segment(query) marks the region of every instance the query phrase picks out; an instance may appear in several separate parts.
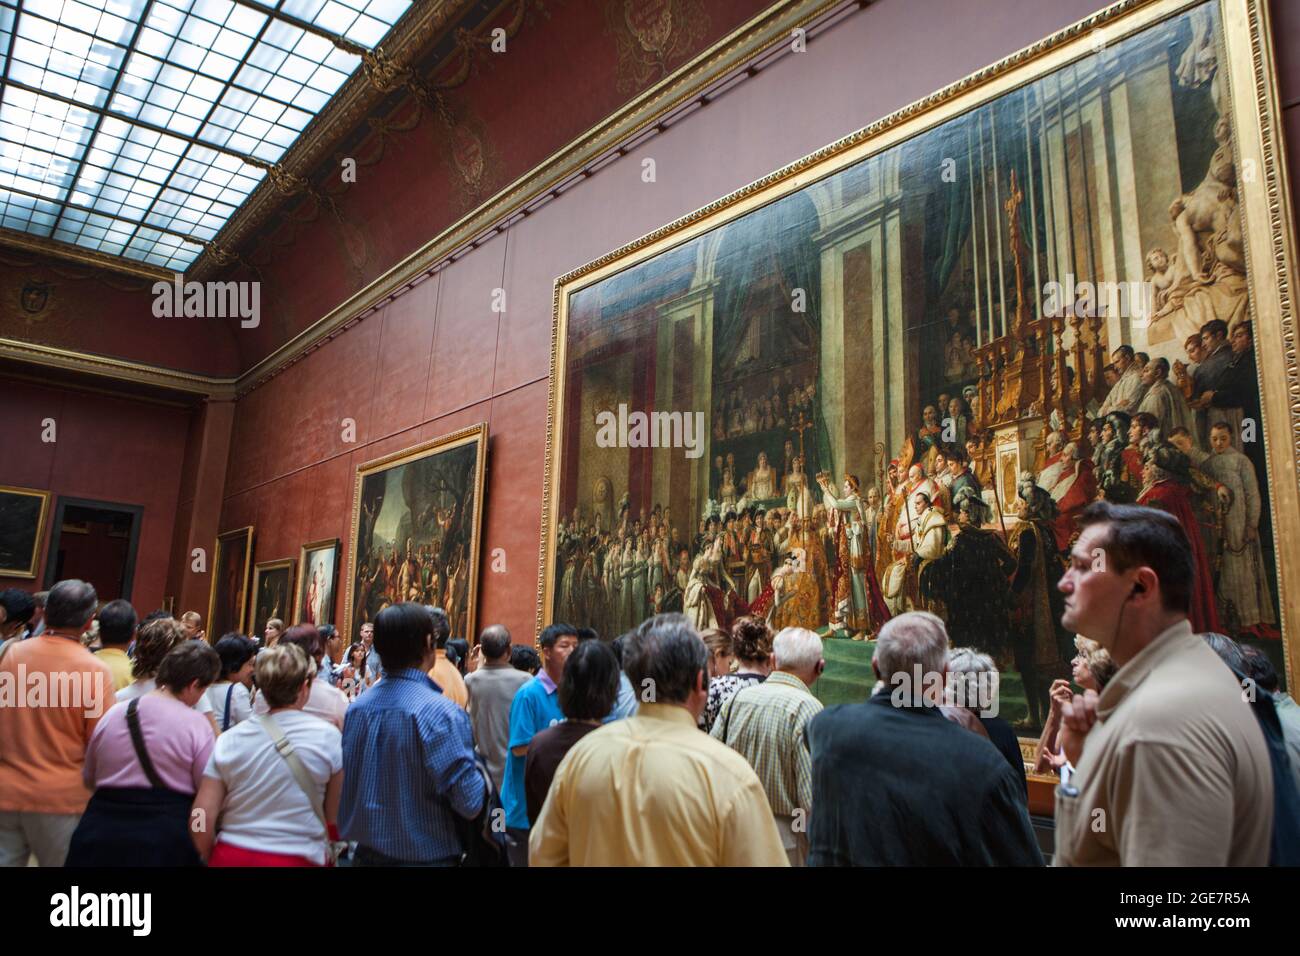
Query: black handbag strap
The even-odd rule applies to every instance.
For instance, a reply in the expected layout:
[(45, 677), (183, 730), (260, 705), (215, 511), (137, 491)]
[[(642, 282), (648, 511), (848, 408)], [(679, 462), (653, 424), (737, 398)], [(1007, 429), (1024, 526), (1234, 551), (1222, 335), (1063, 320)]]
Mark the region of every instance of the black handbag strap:
[(145, 746), (138, 715), (139, 698), (134, 698), (129, 702), (126, 717), (131, 738), (136, 754), (152, 786), (156, 789), (169, 789), (161, 779), (153, 765)]
[(229, 729), (232, 703), (232, 697), (235, 684), (232, 682), (229, 686), (225, 700), (222, 729), (223, 732)]

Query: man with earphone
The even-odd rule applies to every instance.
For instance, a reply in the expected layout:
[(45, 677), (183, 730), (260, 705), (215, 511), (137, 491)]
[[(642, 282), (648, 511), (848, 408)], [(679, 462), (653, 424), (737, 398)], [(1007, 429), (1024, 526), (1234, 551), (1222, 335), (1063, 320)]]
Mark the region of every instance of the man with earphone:
[(1176, 518), (1156, 509), (1099, 502), (1086, 508), (1067, 571), (1057, 586), (1065, 596), (1064, 628), (1100, 643), (1120, 668), (1100, 695), (1090, 690), (1064, 705), (1060, 742), (1076, 773), (1058, 787), (1056, 801), (1057, 865), (1260, 866), (1268, 864), (1273, 812), (1272, 776), (1266, 741), (1232, 673), (1193, 631), (1189, 618), (1195, 575), (1187, 536)]

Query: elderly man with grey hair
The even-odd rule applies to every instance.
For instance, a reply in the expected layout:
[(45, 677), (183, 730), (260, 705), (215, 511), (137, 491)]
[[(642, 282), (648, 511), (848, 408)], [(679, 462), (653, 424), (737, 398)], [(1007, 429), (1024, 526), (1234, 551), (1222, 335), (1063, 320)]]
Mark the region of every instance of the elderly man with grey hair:
[(808, 819), (812, 804), (812, 766), (805, 733), (806, 726), (824, 707), (809, 689), (825, 669), (821, 637), (806, 628), (788, 627), (778, 632), (773, 643), (774, 668), (765, 681), (742, 688), (726, 701), (710, 733), (744, 757), (755, 770), (763, 786), (792, 866), (805, 866), (808, 853)]
[(636, 716), (608, 724), (586, 735), (571, 749), (559, 767), (529, 841), (529, 866), (784, 866), (789, 864), (761, 782), (742, 756), (697, 729), (697, 720), (708, 699), (708, 650), (684, 614), (661, 614), (644, 621), (625, 643), (623, 666), (641, 700)]
[(1017, 778), (990, 742), (945, 718), (942, 711), (949, 639), (942, 621), (930, 613), (908, 612), (892, 619), (881, 628), (873, 661), (879, 689), (866, 703), (832, 706), (812, 720), (807, 731), (813, 774), (810, 865), (915, 866), (1043, 865)]

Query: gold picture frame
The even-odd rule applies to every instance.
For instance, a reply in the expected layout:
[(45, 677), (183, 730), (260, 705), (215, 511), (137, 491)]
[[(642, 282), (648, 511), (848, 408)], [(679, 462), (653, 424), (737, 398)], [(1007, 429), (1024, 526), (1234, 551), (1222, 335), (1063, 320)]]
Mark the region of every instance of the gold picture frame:
[[(20, 549), (27, 554), (27, 562), (20, 564), (16, 563), (12, 566), (0, 566), (0, 576), (22, 579), (35, 579), (41, 562), (45, 543), (45, 529), (52, 495), (50, 491), (13, 486), (0, 485), (0, 499), (9, 498), (16, 505), (22, 502), (27, 512), (36, 511), (33, 529), (30, 522), (24, 522), (30, 530), (24, 533), (24, 538), (30, 534), (32, 542), (29, 550), (25, 545)], [(4, 527), (6, 535), (12, 529)], [(40, 503), (33, 509), (33, 501)]]
[[(1171, 18), (1203, 5), (1207, 0), (1124, 0), (1101, 11), (559, 278), (554, 285), (552, 343), (537, 598), (536, 625), (539, 631), (553, 619), (558, 575), (555, 547), (559, 522), (562, 452), (559, 442), (565, 434), (566, 352), (571, 295), (891, 148)], [(1217, 68), (1235, 130), (1233, 153), (1237, 169), (1248, 170), (1238, 188), (1258, 372), (1267, 485), (1272, 503), (1271, 519), (1274, 542), (1284, 541), (1281, 532), (1300, 525), (1300, 485), (1297, 480), (1300, 436), (1300, 362), (1297, 355), (1294, 303), (1294, 226), (1269, 11), (1266, 0), (1208, 0), (1216, 6), (1224, 58)], [(1287, 686), (1294, 689), (1300, 640), (1300, 553), (1278, 546), (1275, 550), (1279, 621)]]
[[(486, 483), (486, 464), (489, 434), (487, 422), (483, 422), (361, 464), (356, 471), (349, 536), (348, 569), (344, 615), (339, 629), (348, 641), (356, 641), (360, 622), (357, 616), (358, 576), (358, 542), (362, 532), (363, 494), (368, 479), (417, 462), (433, 459), (467, 446), (473, 446), (472, 473), (468, 486), (461, 491), (472, 495), (472, 509), (456, 508), (457, 534), (469, 536), (468, 557), (464, 552), (462, 540), (457, 546), (462, 548), (455, 567), (464, 574), (462, 581), (467, 587), (465, 608), (449, 608), (454, 637), (464, 637), (472, 643), (476, 635), (478, 584), (478, 574), (482, 541), (482, 521)], [(381, 504), (380, 511), (370, 517), (370, 528), (365, 533), (372, 543), (375, 524), (383, 516)], [(453, 566), (448, 562), (442, 569)]]
[[(334, 612), (337, 595), (337, 583), (339, 578), (340, 538), (328, 538), (302, 545), (300, 550), (297, 579), (293, 606), (295, 623), (334, 624)], [(307, 579), (313, 555), (326, 551), (332, 551), (331, 564), (333, 569), (327, 574), (328, 596), (320, 601), (322, 615), (307, 614), (308, 609), (303, 605), (309, 596), (310, 585)], [(322, 621), (310, 619), (318, 616), (323, 617)]]
[[(215, 543), (211, 567), (212, 579), (207, 619), (207, 631), (214, 641), (230, 631), (244, 633), (247, 619), (250, 571), (252, 567), (254, 528), (252, 525), (219, 534)], [(223, 596), (229, 603), (218, 620), (218, 598), (225, 584)], [(232, 612), (237, 598), (238, 614)]]
[[(292, 557), (278, 560), (257, 562), (253, 567), (250, 597), (250, 605), (247, 621), (251, 635), (255, 637), (265, 629), (265, 622), (273, 617), (278, 617), (286, 622), (286, 627), (296, 622), (293, 618), (292, 610), (296, 605), (295, 587), (296, 579), (295, 573), (296, 562)], [(261, 590), (264, 580), (273, 576), (284, 579), (284, 589), (282, 598), (285, 608), (278, 614), (267, 613), (263, 618), (261, 603)]]

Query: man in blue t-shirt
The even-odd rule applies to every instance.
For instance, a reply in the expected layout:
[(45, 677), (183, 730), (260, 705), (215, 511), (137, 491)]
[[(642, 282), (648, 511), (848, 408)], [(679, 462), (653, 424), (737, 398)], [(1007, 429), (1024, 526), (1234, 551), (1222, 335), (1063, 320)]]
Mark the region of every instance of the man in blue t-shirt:
[(556, 622), (543, 631), (538, 641), (542, 659), (542, 670), (516, 692), (511, 705), (509, 720), (509, 752), (502, 791), (511, 865), (527, 866), (528, 839), (531, 822), (527, 816), (524, 780), (525, 756), (532, 738), (539, 732), (565, 720), (559, 705), (557, 690), (567, 659), (579, 642), (578, 629), (570, 625)]

